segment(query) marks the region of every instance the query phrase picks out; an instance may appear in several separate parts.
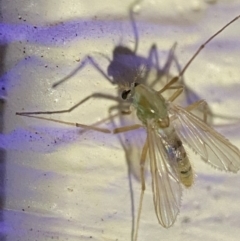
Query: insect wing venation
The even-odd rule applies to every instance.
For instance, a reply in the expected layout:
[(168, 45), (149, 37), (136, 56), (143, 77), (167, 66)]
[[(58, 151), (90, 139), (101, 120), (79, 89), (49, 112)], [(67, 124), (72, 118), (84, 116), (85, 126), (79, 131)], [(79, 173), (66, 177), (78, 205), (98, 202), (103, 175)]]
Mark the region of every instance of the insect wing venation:
[(232, 172), (236, 173), (240, 168), (240, 153), (239, 149), (232, 144), (223, 136), (216, 131), (196, 116), (183, 108), (182, 107), (171, 104), (170, 111), (173, 115), (172, 121), (177, 134), (183, 142), (187, 144), (195, 151), (200, 154), (204, 161), (210, 164), (214, 167), (218, 169)]
[(163, 143), (160, 135), (157, 131), (157, 129), (153, 128), (151, 123), (148, 120), (147, 124), (148, 142), (149, 149), (150, 167), (152, 176), (152, 180), (153, 198), (156, 214), (160, 224), (164, 227), (167, 228), (173, 225), (179, 212), (181, 202), (182, 188), (180, 183), (179, 176), (177, 170), (177, 164), (176, 160), (171, 160)]

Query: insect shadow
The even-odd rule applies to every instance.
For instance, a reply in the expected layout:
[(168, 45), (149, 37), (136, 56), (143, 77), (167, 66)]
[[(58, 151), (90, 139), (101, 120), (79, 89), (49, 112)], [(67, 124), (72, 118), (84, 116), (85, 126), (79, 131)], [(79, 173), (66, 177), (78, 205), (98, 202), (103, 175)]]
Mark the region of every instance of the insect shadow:
[[(173, 62), (176, 64), (177, 68), (180, 73), (180, 66), (174, 54), (176, 44), (173, 45), (168, 54), (167, 59), (164, 65), (160, 68), (160, 63), (158, 51), (156, 44), (152, 44), (148, 52), (147, 58), (138, 54), (139, 39), (139, 35), (135, 18), (134, 7), (142, 1), (140, 0), (133, 2), (129, 7), (129, 17), (133, 33), (134, 43), (133, 49), (123, 45), (117, 45), (113, 50), (111, 59), (101, 54), (102, 57), (108, 59), (109, 63), (108, 67), (106, 71), (101, 68), (93, 56), (87, 55), (82, 61), (78, 68), (77, 68), (64, 78), (53, 84), (52, 88), (56, 88), (72, 78), (76, 73), (80, 71), (88, 64), (92, 66), (108, 81), (113, 85), (118, 87), (118, 91), (117, 95), (109, 95), (97, 92), (96, 92), (85, 98), (67, 110), (63, 110), (47, 112), (46, 111), (40, 112), (30, 113), (29, 118), (31, 114), (57, 114), (71, 112), (78, 107), (92, 98), (102, 98), (111, 100), (116, 103), (109, 108), (109, 117), (91, 125), (91, 129), (104, 132), (109, 132), (105, 129), (96, 127), (103, 122), (110, 121), (112, 126), (115, 128), (119, 125), (123, 126), (130, 122), (135, 122), (125, 115), (128, 111), (131, 103), (123, 100), (119, 97), (122, 92), (122, 87), (130, 86), (134, 82), (145, 84), (147, 84), (152, 88), (160, 82), (166, 82), (174, 76), (170, 75), (169, 70)], [(135, 222), (135, 210), (132, 179), (132, 175), (136, 178), (140, 180), (140, 172), (137, 166), (138, 163), (134, 163), (134, 160), (139, 160), (140, 156), (139, 150), (142, 149), (144, 142), (144, 137), (136, 143), (136, 138), (128, 133), (123, 133), (118, 135), (120, 143), (124, 150), (128, 169), (128, 176), (131, 201), (131, 214), (132, 218), (131, 237), (133, 241)], [(86, 128), (81, 131), (82, 132), (88, 131), (87, 126), (79, 124), (75, 126)], [(151, 74), (154, 69), (154, 79)], [(147, 83), (151, 76), (151, 83)], [(42, 117), (36, 117), (42, 119), (49, 119)], [(115, 116), (119, 116), (118, 120), (116, 120)], [(65, 122), (57, 121), (55, 121), (63, 123)], [(162, 83), (163, 86), (166, 83)]]
[[(134, 51), (124, 46), (116, 46), (113, 51), (113, 59), (111, 60), (106, 73), (102, 70), (93, 57), (87, 56), (79, 68), (78, 68), (63, 79), (53, 85), (54, 88), (61, 84), (74, 75), (78, 71), (84, 67), (87, 62), (94, 66), (103, 76), (113, 84), (119, 85), (119, 93), (125, 93), (121, 91), (121, 86), (129, 85), (130, 87), (133, 83), (146, 84), (151, 70), (153, 69), (157, 70), (156, 79), (155, 77), (149, 86), (151, 88), (160, 81), (163, 76), (167, 76), (167, 79), (172, 79), (169, 73), (169, 67), (173, 61), (177, 63), (174, 53), (175, 45), (173, 47), (170, 51), (165, 65), (161, 69), (159, 66), (159, 62), (156, 45), (152, 45), (149, 51), (149, 54), (147, 58), (137, 55), (137, 51), (139, 42), (139, 38), (134, 17), (134, 13), (133, 9), (136, 3), (136, 2), (129, 7), (129, 13), (132, 25), (135, 41)], [(92, 97), (110, 99), (116, 101), (116, 105), (113, 105), (109, 110), (110, 114), (109, 119), (115, 128), (116, 124), (114, 118), (115, 116), (119, 116), (121, 125), (126, 126), (125, 122), (124, 113), (127, 113), (130, 106), (130, 102), (122, 102), (117, 96), (111, 95), (107, 95), (100, 93), (94, 93), (67, 110), (53, 111), (47, 111), (16, 113), (19, 115), (24, 115), (26, 116), (49, 120), (48, 118), (32, 116), (30, 115), (63, 113), (70, 112)], [(134, 236), (135, 219), (134, 216), (134, 203), (132, 181), (131, 177), (132, 169), (132, 156), (134, 143), (125, 142), (126, 137), (119, 135), (120, 141), (125, 152), (128, 169), (129, 184), (130, 188), (132, 207), (131, 205), (132, 215), (132, 240)], [(179, 74), (176, 79), (179, 83), (183, 83), (178, 80), (181, 80), (185, 71), (201, 50), (201, 49), (219, 33), (231, 23), (229, 23), (204, 43), (192, 57), (181, 71), (179, 67)], [(77, 123), (69, 123), (61, 121), (55, 121), (57, 122), (69, 124), (73, 124), (78, 127), (82, 127), (86, 129), (96, 130), (109, 133), (108, 129), (98, 128), (97, 126), (99, 122), (94, 124), (95, 125), (88, 126)], [(170, 85), (166, 87), (160, 91), (163, 92), (168, 89), (170, 89)], [(113, 116), (112, 112), (113, 110), (117, 110), (117, 113)], [(145, 149), (142, 144), (141, 148)], [(107, 120), (102, 120), (102, 122)]]
[[(126, 119), (130, 119), (126, 115), (129, 109), (131, 103), (127, 101), (123, 101), (119, 96), (121, 97), (122, 89), (130, 86), (134, 82), (146, 84), (152, 88), (160, 82), (162, 86), (168, 82), (173, 76), (170, 75), (170, 68), (173, 63), (176, 65), (178, 71), (180, 72), (181, 68), (174, 54), (176, 43), (174, 43), (168, 54), (166, 62), (161, 68), (157, 46), (153, 43), (148, 52), (147, 57), (137, 54), (139, 43), (139, 35), (136, 22), (134, 8), (143, 0), (136, 0), (129, 7), (129, 15), (134, 41), (134, 45), (133, 49), (120, 44), (115, 47), (112, 52), (112, 59), (100, 53), (100, 55), (108, 60), (109, 64), (106, 71), (101, 67), (93, 56), (89, 55), (84, 57), (80, 65), (68, 75), (51, 86), (55, 88), (67, 81), (79, 71), (81, 71), (88, 63), (103, 76), (108, 81), (113, 85), (117, 86), (118, 95), (99, 93), (101, 92), (96, 92), (88, 96), (69, 109), (51, 112), (42, 112), (37, 114), (50, 114), (71, 112), (78, 107), (92, 98), (100, 98), (112, 100), (116, 103), (109, 108), (109, 117), (94, 124), (91, 126), (96, 126), (109, 120), (114, 127), (117, 126), (114, 120), (114, 116), (118, 116), (120, 121), (120, 125), (126, 125)], [(129, 175), (135, 171), (131, 167), (132, 152), (131, 147), (131, 142), (126, 133), (124, 133), (123, 136), (119, 135), (120, 142), (124, 149), (129, 169)], [(117, 113), (112, 114), (116, 109)], [(132, 144), (136, 147), (136, 142)], [(151, 82), (148, 83), (151, 76)], [(183, 83), (183, 79), (181, 79), (181, 83)], [(154, 77), (152, 74), (154, 70)]]

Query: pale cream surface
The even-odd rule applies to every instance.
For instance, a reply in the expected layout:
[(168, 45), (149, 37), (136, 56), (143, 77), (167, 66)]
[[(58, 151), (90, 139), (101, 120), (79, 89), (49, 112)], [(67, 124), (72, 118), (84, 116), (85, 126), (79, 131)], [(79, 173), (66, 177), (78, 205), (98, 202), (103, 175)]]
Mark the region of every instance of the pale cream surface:
[[(94, 56), (100, 67), (107, 73), (108, 60), (97, 53), (105, 55), (112, 59), (112, 50), (120, 44), (133, 49), (134, 39), (128, 12), (130, 1), (79, 1), (73, 0), (45, 1), (2, 1), (3, 19), (1, 40), (8, 44), (5, 61), (6, 71), (0, 84), (7, 89), (0, 94), (6, 99), (5, 124), (4, 134), (0, 135), (0, 147), (6, 148), (6, 174), (4, 219), (1, 224), (1, 232), (6, 233), (6, 241), (47, 240), (116, 240), (120, 241), (131, 240), (131, 233), (134, 219), (132, 213), (136, 219), (141, 186), (137, 178), (140, 146), (145, 136), (144, 131), (137, 131), (128, 135), (129, 139), (136, 137), (136, 157), (131, 160), (133, 167), (132, 175), (128, 176), (128, 166), (123, 149), (117, 135), (90, 132), (80, 133), (76, 128), (42, 120), (16, 116), (17, 111), (57, 110), (69, 108), (87, 96), (95, 92), (117, 95), (116, 87), (110, 83), (89, 64), (56, 89), (51, 88), (52, 84), (65, 77), (80, 65), (86, 55)], [(200, 241), (239, 240), (240, 208), (240, 174), (229, 174), (215, 170), (201, 161), (197, 155), (190, 153), (190, 159), (197, 177), (193, 187), (183, 192), (181, 211), (173, 227), (165, 229), (159, 225), (153, 207), (151, 183), (151, 175), (147, 173), (147, 184), (142, 211), (138, 240), (189, 240)], [(175, 54), (180, 66), (184, 65), (202, 43), (225, 24), (240, 13), (240, 1), (175, 0), (163, 1), (145, 1), (136, 6), (136, 23), (139, 36), (139, 47), (136, 54), (147, 57), (152, 44), (156, 44), (160, 67), (164, 65), (171, 47), (177, 42)], [(240, 19), (212, 41), (201, 53), (185, 73), (185, 84), (193, 90), (189, 101), (184, 94), (182, 100), (184, 105), (199, 98), (207, 101), (214, 113), (225, 116), (225, 120), (214, 118), (215, 124), (221, 125), (217, 129), (240, 148), (240, 124), (233, 124), (229, 117), (239, 117), (240, 84)], [(108, 108), (115, 103), (105, 99), (94, 98), (85, 103), (71, 113), (52, 116), (52, 118), (85, 124), (91, 124), (108, 116)], [(177, 70), (174, 63), (169, 73), (176, 74)], [(101, 127), (113, 129), (113, 125), (108, 122)]]

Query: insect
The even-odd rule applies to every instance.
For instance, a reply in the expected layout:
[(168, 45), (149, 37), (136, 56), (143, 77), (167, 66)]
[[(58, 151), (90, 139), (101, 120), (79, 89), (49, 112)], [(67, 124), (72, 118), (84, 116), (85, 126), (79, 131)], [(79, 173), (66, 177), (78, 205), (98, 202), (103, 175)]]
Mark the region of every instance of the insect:
[[(141, 195), (139, 208), (134, 240), (137, 240), (141, 211), (141, 207), (145, 188), (144, 165), (148, 154), (150, 161), (150, 168), (152, 176), (152, 181), (153, 201), (157, 218), (159, 222), (164, 228), (168, 228), (173, 225), (180, 210), (180, 203), (182, 192), (182, 186), (189, 187), (193, 184), (193, 173), (191, 165), (185, 150), (184, 145), (190, 146), (194, 151), (200, 155), (205, 162), (220, 170), (223, 170), (235, 173), (240, 169), (240, 153), (239, 149), (230, 143), (227, 139), (217, 132), (207, 124), (207, 116), (205, 111), (203, 120), (190, 112), (202, 106), (206, 107), (206, 101), (200, 100), (184, 108), (173, 103), (173, 101), (183, 92), (183, 86), (175, 85), (202, 49), (216, 36), (231, 24), (240, 18), (240, 15), (229, 22), (206, 41), (189, 60), (178, 76), (175, 77), (160, 90), (156, 91), (146, 85), (140, 84), (134, 80), (129, 89), (125, 89), (122, 93), (122, 98), (131, 102), (138, 118), (142, 124), (120, 127), (113, 130), (115, 134), (133, 130), (144, 127), (147, 133), (147, 137), (142, 150), (140, 162), (142, 191)], [(29, 116), (33, 115), (50, 113), (52, 112), (18, 112), (17, 115)], [(174, 93), (166, 100), (161, 94), (169, 89), (176, 89)], [(95, 127), (76, 124), (78, 126), (108, 133), (108, 130)]]
[[(207, 116), (205, 111), (203, 120), (196, 116), (191, 111), (198, 108), (202, 105), (206, 110), (207, 104), (204, 100), (198, 101), (184, 108), (174, 104), (173, 101), (180, 95), (183, 90), (183, 86), (174, 86), (174, 85), (199, 53), (211, 40), (228, 26), (239, 18), (240, 16), (237, 16), (211, 37), (201, 46), (185, 66), (179, 75), (175, 77), (159, 91), (154, 90), (142, 84), (136, 82), (131, 85), (130, 89), (122, 91), (122, 99), (130, 100), (138, 118), (142, 123), (147, 132), (147, 137), (142, 151), (140, 163), (141, 170), (142, 192), (139, 209), (137, 226), (134, 240), (137, 240), (137, 235), (140, 217), (143, 194), (145, 188), (144, 165), (148, 154), (150, 161), (150, 167), (152, 178), (152, 183), (153, 199), (156, 215), (160, 224), (165, 228), (171, 227), (174, 223), (179, 212), (182, 190), (182, 186), (189, 187), (193, 184), (193, 173), (192, 168), (183, 144), (187, 145), (200, 155), (204, 161), (217, 169), (237, 173), (240, 168), (240, 151), (223, 136), (217, 132), (207, 124)], [(122, 132), (140, 128), (140, 125), (132, 125), (134, 126), (121, 127), (114, 130), (114, 133)], [(177, 89), (168, 100), (167, 100), (160, 94), (168, 89)]]
[[(112, 59), (105, 55), (100, 53), (97, 53), (104, 57), (109, 61), (109, 64), (106, 71), (99, 66), (98, 62), (93, 56), (89, 55), (85, 56), (81, 62), (80, 66), (58, 82), (54, 83), (52, 87), (55, 88), (57, 87), (74, 75), (77, 71), (83, 69), (88, 62), (96, 70), (107, 80), (112, 84), (118, 86), (118, 95), (122, 94), (121, 93), (121, 86), (125, 86), (131, 84), (133, 80), (137, 78), (137, 82), (146, 84), (151, 69), (153, 69), (157, 72), (155, 77), (150, 86), (154, 86), (159, 79), (166, 76), (170, 78), (169, 73), (169, 69), (172, 62), (177, 62), (174, 55), (175, 43), (169, 53), (166, 62), (162, 67), (159, 66), (159, 62), (156, 44), (152, 44), (148, 52), (147, 58), (138, 54), (139, 42), (139, 35), (135, 18), (135, 13), (134, 9), (143, 1), (141, 0), (136, 0), (130, 4), (128, 11), (133, 35), (133, 41), (134, 45), (132, 50), (130, 48), (121, 44), (116, 45), (112, 52)], [(75, 108), (79, 105), (87, 101), (93, 97), (108, 99), (112, 100), (117, 102), (117, 105), (113, 107), (116, 109), (123, 109), (124, 107), (128, 108), (129, 107), (128, 103), (124, 102), (116, 96), (95, 92), (91, 95), (87, 97), (78, 104), (71, 109)], [(138, 73), (144, 65), (144, 76), (139, 75)], [(68, 110), (64, 112), (70, 112)]]
[[(193, 150), (201, 156), (205, 162), (220, 170), (223, 170), (235, 173), (240, 169), (240, 152), (238, 148), (233, 145), (224, 137), (209, 126), (202, 120), (198, 117), (190, 112), (192, 110), (206, 104), (205, 100), (200, 100), (185, 108), (175, 105), (172, 101), (176, 99), (182, 90), (182, 89), (177, 90), (167, 101), (160, 93), (144, 85), (140, 84), (134, 83), (129, 90), (123, 92), (123, 99), (131, 99), (137, 115), (147, 132), (147, 138), (142, 151), (140, 163), (141, 170), (142, 190), (141, 200), (143, 197), (143, 193), (145, 189), (144, 170), (144, 165), (146, 160), (147, 154), (149, 155), (152, 180), (153, 200), (157, 217), (160, 224), (165, 228), (171, 227), (174, 223), (179, 212), (182, 190), (181, 184), (186, 187), (190, 187), (193, 183), (193, 173), (192, 168), (183, 144), (190, 146)], [(115, 133), (132, 130), (143, 126), (138, 125), (123, 127), (114, 130)], [(173, 81), (169, 83), (169, 87), (177, 80), (173, 78)], [(142, 199), (140, 202), (139, 216), (140, 216)], [(138, 223), (141, 217), (138, 216)]]

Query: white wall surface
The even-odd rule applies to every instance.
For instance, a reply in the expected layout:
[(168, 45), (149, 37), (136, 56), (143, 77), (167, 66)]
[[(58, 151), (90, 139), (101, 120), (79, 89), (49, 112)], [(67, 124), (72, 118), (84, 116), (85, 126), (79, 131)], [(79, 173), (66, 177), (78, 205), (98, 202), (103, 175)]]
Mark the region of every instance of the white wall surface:
[[(112, 59), (112, 51), (119, 44), (133, 48), (134, 40), (129, 14), (129, 1), (91, 1), (77, 0), (6, 1), (2, 0), (1, 4), (3, 19), (0, 38), (2, 43), (8, 44), (5, 60), (5, 73), (1, 77), (0, 85), (6, 89), (0, 93), (6, 100), (5, 121), (4, 133), (0, 137), (0, 146), (7, 150), (6, 169), (4, 219), (1, 224), (1, 232), (6, 236), (5, 241), (82, 240), (116, 240), (121, 241), (130, 240), (133, 223), (133, 211), (136, 218), (141, 186), (136, 174), (128, 175), (128, 166), (123, 148), (117, 136), (91, 132), (79, 133), (79, 129), (56, 123), (14, 115), (18, 111), (59, 110), (69, 108), (87, 96), (97, 91), (103, 93), (117, 93), (116, 86), (111, 84), (89, 64), (56, 89), (51, 88), (52, 84), (65, 77), (80, 65), (86, 55), (94, 56), (101, 68), (107, 73), (108, 61), (96, 52), (103, 54)], [(181, 211), (174, 226), (169, 229), (162, 228), (158, 223), (153, 206), (150, 175), (147, 175), (147, 189), (145, 193), (139, 233), (139, 241), (152, 240), (201, 241), (239, 240), (240, 210), (240, 176), (217, 171), (203, 163), (199, 157), (191, 153), (190, 157), (196, 174), (195, 186), (183, 192)], [(173, 44), (177, 42), (175, 54), (180, 65), (183, 66), (201, 44), (221, 27), (240, 13), (240, 1), (220, 1), (189, 0), (150, 1), (144, 0), (136, 10), (136, 22), (139, 35), (139, 47), (136, 54), (147, 57), (151, 46), (156, 43), (161, 68), (166, 61), (167, 56)], [(216, 118), (214, 122), (222, 125), (217, 129), (236, 145), (240, 145), (240, 124), (233, 124), (229, 117), (239, 118), (240, 82), (240, 19), (212, 41), (201, 53), (185, 73), (185, 83), (198, 97), (207, 101), (215, 115), (225, 115), (225, 120)], [(114, 102), (107, 100), (94, 98), (70, 113), (47, 117), (61, 120), (91, 124), (108, 116), (108, 109)], [(132, 173), (138, 173), (138, 158), (131, 159)], [(133, 136), (144, 139), (144, 131), (136, 131)], [(170, 73), (177, 74), (176, 66), (172, 65)], [(113, 127), (109, 122), (100, 126), (107, 128)], [(184, 104), (188, 101), (183, 94)], [(195, 98), (191, 92), (190, 100)]]

